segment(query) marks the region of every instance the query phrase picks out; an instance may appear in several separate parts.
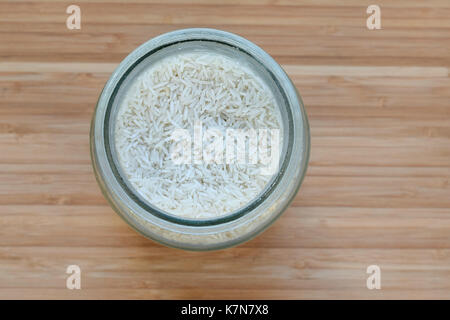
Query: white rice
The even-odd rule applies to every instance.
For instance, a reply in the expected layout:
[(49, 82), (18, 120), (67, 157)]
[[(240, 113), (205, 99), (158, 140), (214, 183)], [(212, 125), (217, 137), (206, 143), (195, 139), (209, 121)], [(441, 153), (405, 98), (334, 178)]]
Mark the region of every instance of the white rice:
[(227, 129), (281, 129), (280, 114), (272, 93), (249, 68), (222, 55), (203, 52), (190, 52), (167, 57), (154, 64), (135, 80), (119, 107), (115, 130), (115, 140), (118, 157), (122, 170), (135, 190), (147, 201), (158, 208), (175, 215), (190, 218), (212, 218), (224, 215), (243, 207), (259, 195), (273, 176), (263, 175), (259, 170), (263, 165), (260, 160), (255, 164), (196, 163), (190, 164), (175, 164), (171, 156), (174, 145), (171, 136), (176, 129), (186, 129), (193, 134), (195, 124), (200, 120), (204, 131), (210, 127), (223, 132)]

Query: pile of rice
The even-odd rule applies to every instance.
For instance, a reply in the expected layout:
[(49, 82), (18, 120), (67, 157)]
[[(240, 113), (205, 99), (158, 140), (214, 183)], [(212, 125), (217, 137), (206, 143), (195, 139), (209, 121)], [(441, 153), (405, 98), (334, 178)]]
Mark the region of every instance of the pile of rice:
[(213, 218), (227, 214), (243, 207), (260, 194), (272, 177), (261, 173), (260, 167), (265, 166), (259, 160), (256, 164), (222, 163), (206, 163), (178, 164), (173, 161), (171, 151), (175, 145), (171, 135), (177, 129), (186, 129), (193, 134), (195, 124), (202, 123), (203, 132), (209, 128), (213, 128), (222, 132), (229, 128), (238, 129), (281, 129), (279, 111), (272, 93), (249, 68), (220, 54), (203, 52), (190, 52), (168, 57), (157, 62), (139, 76), (130, 88), (119, 107), (115, 130), (116, 149), (122, 170), (135, 190), (152, 205), (169, 213), (186, 218)]

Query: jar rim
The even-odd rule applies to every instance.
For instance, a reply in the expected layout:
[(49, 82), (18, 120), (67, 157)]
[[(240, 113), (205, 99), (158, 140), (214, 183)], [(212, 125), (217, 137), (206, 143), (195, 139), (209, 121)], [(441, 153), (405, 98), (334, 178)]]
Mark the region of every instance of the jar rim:
[[(309, 158), (309, 127), (305, 110), (300, 96), (295, 87), (279, 64), (262, 49), (246, 39), (234, 34), (219, 30), (202, 28), (178, 30), (163, 34), (146, 42), (136, 49), (125, 58), (111, 76), (101, 94), (95, 111), (91, 128), (91, 154), (98, 171), (102, 171), (103, 162), (98, 159), (97, 155), (99, 151), (104, 152), (103, 159), (107, 159), (107, 164), (118, 184), (131, 200), (146, 212), (169, 223), (190, 227), (207, 227), (221, 225), (238, 220), (261, 205), (276, 188), (282, 180), (292, 159), (294, 143), (287, 143), (287, 149), (283, 152), (285, 156), (282, 160), (276, 173), (269, 186), (257, 197), (236, 211), (218, 217), (203, 219), (192, 219), (176, 216), (151, 205), (130, 189), (120, 172), (111, 149), (112, 142), (110, 135), (112, 124), (110, 115), (114, 100), (122, 84), (133, 69), (146, 58), (164, 48), (180, 43), (194, 41), (209, 41), (233, 47), (260, 64), (270, 75), (283, 97), (287, 106), (289, 125), (288, 133), (291, 135), (295, 125), (291, 109), (295, 107), (287, 95), (295, 94), (301, 112), (304, 148), (301, 161), (302, 173), (292, 197), (288, 202), (292, 201), (299, 188), (305, 174)], [(102, 112), (100, 116), (103, 119), (101, 137), (95, 128), (97, 113), (100, 108)], [(279, 79), (280, 74), (284, 75), (284, 79)], [(274, 74), (275, 68), (278, 75)]]

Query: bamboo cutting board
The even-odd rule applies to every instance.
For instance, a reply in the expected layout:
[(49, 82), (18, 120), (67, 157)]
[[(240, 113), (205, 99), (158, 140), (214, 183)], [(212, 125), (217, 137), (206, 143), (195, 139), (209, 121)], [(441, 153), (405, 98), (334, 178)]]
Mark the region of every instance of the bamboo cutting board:
[[(216, 0), (135, 0), (124, 2), (117, 0), (76, 1), (81, 9), (81, 30), (68, 30), (66, 25), (68, 1), (14, 1), (0, 1), (0, 298), (100, 298), (104, 299), (133, 298), (223, 298), (300, 299), (323, 298), (450, 298), (450, 2), (446, 0), (379, 0), (382, 30), (368, 30), (366, 9), (373, 1), (291, 0), (234, 0), (223, 2)], [(128, 227), (109, 207), (96, 184), (89, 158), (89, 125), (98, 95), (115, 66), (138, 45), (161, 33), (185, 27), (212, 27), (240, 34), (259, 45), (281, 63), (301, 93), (310, 119), (312, 142), (311, 160), (307, 176), (295, 200), (284, 216), (262, 235), (238, 247), (215, 252), (195, 253), (166, 248), (142, 237)], [(66, 268), (74, 264), (81, 267), (81, 290), (68, 290)], [(381, 289), (369, 290), (366, 285), (368, 265), (379, 265), (381, 272)]]

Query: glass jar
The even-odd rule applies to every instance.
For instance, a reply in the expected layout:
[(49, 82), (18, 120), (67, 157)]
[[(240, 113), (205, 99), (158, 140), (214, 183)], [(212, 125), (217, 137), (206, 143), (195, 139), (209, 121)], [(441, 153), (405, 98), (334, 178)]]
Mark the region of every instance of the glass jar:
[[(268, 227), (283, 213), (295, 196), (305, 175), (309, 158), (310, 144), (310, 136), (307, 116), (301, 98), (292, 82), (280, 66), (263, 50), (251, 42), (239, 36), (223, 31), (211, 29), (183, 29), (161, 35), (148, 41), (136, 49), (121, 62), (106, 84), (99, 98), (92, 120), (90, 136), (91, 158), (96, 178), (103, 193), (116, 212), (132, 227), (143, 235), (167, 246), (190, 250), (210, 250), (226, 248), (242, 243), (256, 236)], [(244, 62), (261, 78), (272, 91), (279, 106), (283, 125), (281, 155), (278, 170), (262, 193), (244, 207), (234, 212), (217, 218), (201, 220), (181, 218), (160, 210), (143, 199), (130, 185), (121, 171), (114, 145), (114, 123), (120, 102), (129, 86), (137, 76), (150, 65), (163, 58), (172, 54), (198, 49), (210, 50)]]

